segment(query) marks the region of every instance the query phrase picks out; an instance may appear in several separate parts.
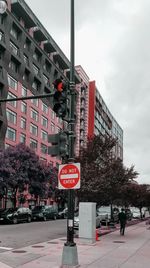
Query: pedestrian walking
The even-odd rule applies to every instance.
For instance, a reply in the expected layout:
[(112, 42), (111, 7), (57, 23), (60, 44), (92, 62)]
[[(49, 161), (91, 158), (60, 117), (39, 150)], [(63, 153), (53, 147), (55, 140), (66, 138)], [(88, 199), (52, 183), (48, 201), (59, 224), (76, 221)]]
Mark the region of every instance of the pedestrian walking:
[(124, 235), (125, 231), (126, 221), (127, 219), (126, 214), (124, 209), (122, 208), (120, 213), (119, 214), (120, 229), (120, 235)]

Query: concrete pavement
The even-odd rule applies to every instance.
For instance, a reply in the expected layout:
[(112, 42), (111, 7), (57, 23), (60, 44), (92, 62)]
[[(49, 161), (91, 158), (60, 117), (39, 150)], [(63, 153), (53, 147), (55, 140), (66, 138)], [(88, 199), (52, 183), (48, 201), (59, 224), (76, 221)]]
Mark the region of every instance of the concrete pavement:
[[(89, 268), (146, 268), (150, 267), (150, 231), (149, 227), (145, 225), (144, 221), (137, 224), (127, 227), (126, 230), (125, 236), (120, 236), (119, 229), (109, 234), (100, 237), (98, 241), (94, 244), (90, 245), (83, 244), (79, 239), (75, 239), (77, 244), (79, 261), (79, 267), (84, 268), (88, 267)], [(0, 268), (59, 268), (61, 264), (62, 253), (63, 245), (66, 239), (65, 238), (61, 238), (38, 244), (31, 246), (24, 247), (16, 250), (10, 250), (0, 253)]]

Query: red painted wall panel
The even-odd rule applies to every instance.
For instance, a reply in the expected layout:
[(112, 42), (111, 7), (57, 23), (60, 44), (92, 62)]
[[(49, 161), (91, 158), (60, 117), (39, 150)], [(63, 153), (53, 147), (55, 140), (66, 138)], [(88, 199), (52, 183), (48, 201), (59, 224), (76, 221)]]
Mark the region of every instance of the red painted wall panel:
[(95, 81), (91, 81), (89, 84), (89, 114), (88, 129), (88, 138), (93, 137), (94, 133), (94, 129), (95, 113), (95, 91), (96, 93), (95, 85)]

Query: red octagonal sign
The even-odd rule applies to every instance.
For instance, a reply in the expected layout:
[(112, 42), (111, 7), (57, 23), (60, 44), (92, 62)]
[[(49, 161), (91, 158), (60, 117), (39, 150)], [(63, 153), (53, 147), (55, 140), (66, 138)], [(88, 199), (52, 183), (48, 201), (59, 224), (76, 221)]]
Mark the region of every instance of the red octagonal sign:
[(80, 187), (80, 163), (72, 163), (74, 164), (59, 165), (59, 170), (58, 179), (59, 183), (58, 188), (61, 189), (79, 189)]

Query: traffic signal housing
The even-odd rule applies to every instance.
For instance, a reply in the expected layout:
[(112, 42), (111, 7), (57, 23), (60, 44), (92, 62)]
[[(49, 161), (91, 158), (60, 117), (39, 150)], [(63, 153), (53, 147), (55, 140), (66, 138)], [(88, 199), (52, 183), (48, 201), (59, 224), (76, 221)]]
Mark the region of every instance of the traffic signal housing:
[(68, 146), (68, 134), (66, 132), (62, 131), (60, 131), (60, 132), (56, 134), (52, 134), (48, 135), (48, 142), (51, 143), (51, 146), (48, 147), (48, 154), (52, 156), (68, 157), (67, 156), (69, 155)]
[(57, 116), (62, 118), (63, 120), (66, 117), (68, 108), (68, 85), (64, 80), (60, 79), (56, 79), (53, 83), (55, 92), (54, 91), (53, 102), (53, 110), (56, 114)]

